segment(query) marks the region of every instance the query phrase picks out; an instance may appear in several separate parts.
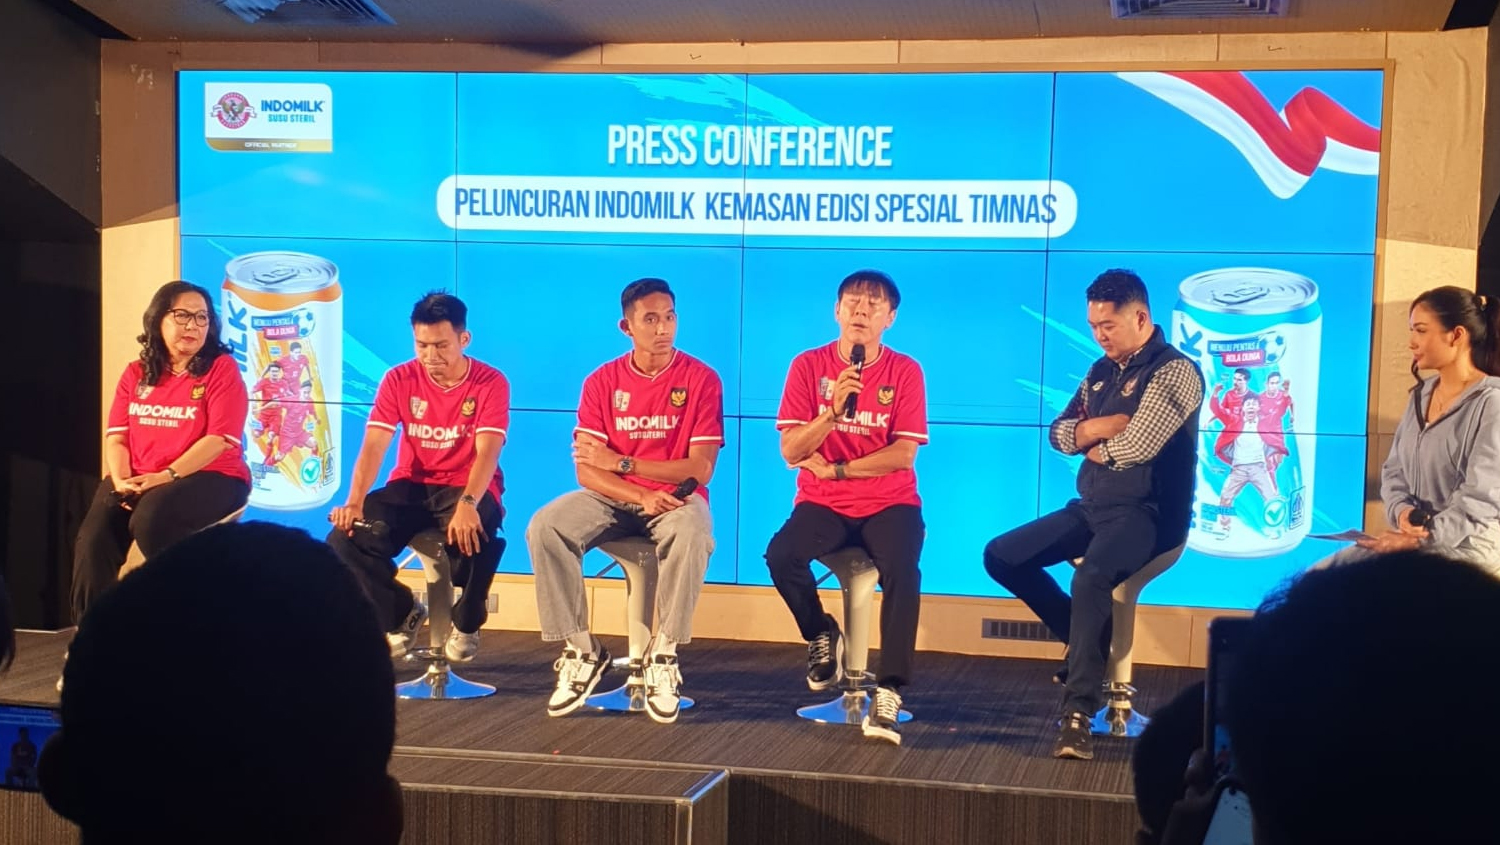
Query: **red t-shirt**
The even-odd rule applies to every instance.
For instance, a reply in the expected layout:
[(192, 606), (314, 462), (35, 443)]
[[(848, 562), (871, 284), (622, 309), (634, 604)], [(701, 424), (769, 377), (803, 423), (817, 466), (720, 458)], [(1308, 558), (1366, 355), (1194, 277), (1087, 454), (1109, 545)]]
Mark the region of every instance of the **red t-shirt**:
[(287, 402), (284, 418), (281, 423), (278, 434), (282, 446), (309, 444), (313, 443), (312, 432), (307, 430), (307, 423), (309, 419), (317, 420), (317, 414), (311, 402)]
[[(855, 418), (850, 422), (841, 417), (817, 451), (829, 462), (848, 462), (874, 452), (901, 438), (923, 444), (928, 442), (924, 377), (920, 365), (912, 358), (883, 346), (873, 361), (866, 361), (862, 373), (863, 391), (858, 395)], [(821, 505), (849, 518), (863, 518), (897, 504), (920, 505), (914, 470), (905, 469), (870, 478), (820, 480), (806, 469), (799, 471), (796, 503), (809, 502)], [(832, 405), (834, 383), (848, 364), (839, 354), (836, 342), (800, 353), (791, 364), (775, 426), (782, 431), (810, 422)]]
[[(508, 428), (510, 395), (507, 378), (497, 369), (469, 357), (469, 369), (462, 381), (447, 388), (438, 385), (416, 359), (389, 369), (378, 387), (375, 403), (367, 424), (396, 432), (398, 424), (404, 433), (399, 442), (397, 462), (386, 483), (404, 479), (430, 484), (465, 487), (476, 455), (475, 436), (480, 433), (498, 434), (504, 440)], [(503, 489), (502, 473), (497, 465), (488, 488), (498, 503)]]
[(1284, 417), (1288, 409), (1293, 406), (1293, 401), (1289, 393), (1284, 390), (1274, 396), (1268, 393), (1259, 394), (1260, 406), (1260, 416), (1273, 422), (1278, 430), (1284, 426)]
[[(653, 376), (647, 376), (634, 365), (631, 352), (597, 368), (584, 382), (575, 433), (586, 433), (601, 440), (617, 453), (642, 460), (665, 461), (686, 459), (691, 445), (724, 444), (722, 386), (718, 373), (702, 361), (675, 349), (669, 365)], [(624, 476), (628, 481), (654, 490), (671, 491), (678, 485), (631, 474)], [(707, 499), (707, 486), (700, 485), (696, 490)]]
[(232, 355), (219, 355), (202, 377), (163, 373), (155, 386), (141, 383), (144, 370), (139, 360), (127, 365), (118, 382), (108, 419), (107, 434), (124, 434), (129, 451), (132, 473), (139, 474), (162, 471), (201, 438), (211, 435), (221, 436), (231, 446), (202, 468), (250, 482), (250, 474), (244, 460), (241, 440), (248, 412), (248, 394)]
[(296, 395), (303, 380), (303, 375), (309, 364), (309, 359), (304, 355), (295, 358), (289, 354), (278, 358), (275, 362), (283, 371), (283, 380), (289, 383), (292, 387), (292, 396)]

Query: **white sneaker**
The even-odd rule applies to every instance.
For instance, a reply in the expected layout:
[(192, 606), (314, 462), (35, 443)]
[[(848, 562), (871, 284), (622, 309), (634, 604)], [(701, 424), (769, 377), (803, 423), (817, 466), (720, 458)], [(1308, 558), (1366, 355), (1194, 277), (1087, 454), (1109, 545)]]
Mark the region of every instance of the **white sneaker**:
[(454, 628), (447, 639), (444, 646), (444, 656), (449, 663), (465, 663), (470, 661), (476, 656), (479, 646), (479, 632), (465, 633)]
[(680, 710), (680, 695), (681, 673), (675, 655), (658, 655), (644, 666), (646, 711), (653, 721), (664, 724), (674, 723)]
[(397, 628), (386, 635), (392, 658), (404, 657), (410, 649), (416, 635), (428, 615), (427, 608), (419, 601), (414, 603), (413, 607), (407, 617)]
[(862, 732), (865, 737), (881, 739), (899, 746), (901, 742), (899, 723), (902, 701), (901, 697), (895, 689), (879, 685), (875, 690), (867, 713), (862, 722)]
[(554, 664), (554, 668), (558, 673), (557, 685), (547, 704), (548, 715), (554, 717), (565, 716), (581, 708), (610, 665), (610, 654), (600, 643), (594, 656), (585, 657), (574, 647), (565, 647), (562, 654)]

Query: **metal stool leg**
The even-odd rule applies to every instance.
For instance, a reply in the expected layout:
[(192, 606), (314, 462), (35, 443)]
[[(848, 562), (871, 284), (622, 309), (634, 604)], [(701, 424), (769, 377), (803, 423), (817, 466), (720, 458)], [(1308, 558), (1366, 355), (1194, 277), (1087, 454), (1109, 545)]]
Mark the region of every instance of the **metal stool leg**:
[[(840, 697), (824, 703), (798, 708), (797, 715), (801, 718), (824, 724), (860, 726), (867, 714), (870, 705), (869, 692), (875, 687), (875, 678), (867, 670), (870, 633), (872, 621), (874, 592), (879, 580), (879, 573), (861, 550), (855, 555), (840, 550), (822, 561), (839, 581), (844, 607), (844, 654)], [(902, 710), (897, 718), (899, 722), (911, 721), (910, 711)]]
[(453, 599), (453, 586), (451, 574), (451, 562), (444, 551), (433, 555), (417, 552), (423, 563), (428, 589), (429, 621), (429, 646), (410, 649), (404, 660), (410, 662), (427, 662), (427, 670), (421, 678), (395, 685), (397, 697), (403, 699), (430, 700), (459, 700), (486, 697), (495, 694), (496, 688), (490, 685), (468, 681), (452, 672), (444, 652), (444, 647), (450, 630)]
[[(630, 538), (600, 547), (620, 564), (626, 583), (628, 656), (614, 660), (615, 667), (627, 669), (627, 680), (617, 688), (590, 696), (585, 705), (594, 709), (617, 712), (638, 713), (645, 711), (644, 665), (652, 638), (658, 568), (654, 543), (645, 538)], [(681, 696), (679, 709), (690, 709), (695, 703), (690, 697)]]

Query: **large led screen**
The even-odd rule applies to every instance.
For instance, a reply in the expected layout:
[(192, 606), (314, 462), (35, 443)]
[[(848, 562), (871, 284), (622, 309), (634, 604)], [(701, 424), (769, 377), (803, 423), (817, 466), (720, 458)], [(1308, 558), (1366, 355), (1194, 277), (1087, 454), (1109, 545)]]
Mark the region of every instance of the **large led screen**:
[[(1248, 609), (1281, 580), (1338, 548), (1310, 536), (1358, 525), (1362, 518), (1383, 76), (1376, 70), (1073, 73), (652, 75), (359, 73), (192, 71), (179, 74), (181, 250), (184, 277), (215, 289), (254, 404), (244, 437), (255, 480), (251, 515), (324, 532), (328, 508), (343, 502), (374, 388), (384, 370), (412, 356), (408, 309), (426, 290), (449, 289), (471, 305), (472, 355), (504, 370), (512, 383), (513, 425), (502, 455), (508, 544), (502, 571), (529, 572), (523, 529), (535, 509), (576, 484), (568, 445), (581, 382), (594, 367), (629, 350), (618, 326), (620, 288), (640, 276), (665, 277), (678, 293), (679, 346), (717, 369), (724, 383), (727, 441), (711, 484), (716, 546), (707, 577), (714, 583), (768, 584), (762, 551), (791, 508), (795, 476), (780, 460), (773, 416), (791, 357), (835, 338), (834, 289), (848, 272), (872, 266), (893, 275), (903, 300), (886, 342), (924, 365), (932, 439), (916, 459), (928, 533), (922, 562), (927, 593), (1004, 597), (981, 568), (987, 539), (1067, 503), (1079, 460), (1051, 449), (1046, 430), (1100, 353), (1086, 325), (1084, 289), (1105, 268), (1133, 268), (1147, 281), (1155, 322), (1205, 374), (1195, 511), (1186, 555), (1142, 597), (1152, 603)], [(1261, 484), (1232, 485), (1227, 429), (1250, 392), (1263, 401), (1280, 460)], [(315, 409), (284, 450), (264, 405), (290, 371)], [(584, 567), (592, 575), (607, 563), (596, 552)]]

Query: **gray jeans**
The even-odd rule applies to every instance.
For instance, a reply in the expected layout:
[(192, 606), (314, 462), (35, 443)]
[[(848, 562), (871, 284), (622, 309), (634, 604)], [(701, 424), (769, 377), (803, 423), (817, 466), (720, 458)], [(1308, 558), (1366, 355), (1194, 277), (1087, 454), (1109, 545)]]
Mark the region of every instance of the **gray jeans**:
[(684, 506), (652, 518), (641, 515), (639, 507), (614, 500), (589, 490), (578, 490), (560, 496), (536, 512), (528, 525), (526, 539), (533, 567), (542, 637), (544, 641), (558, 641), (589, 630), (589, 615), (581, 561), (585, 552), (604, 542), (628, 536), (647, 536), (656, 543), (659, 562), (656, 601), (657, 631), (679, 644), (690, 642), (692, 619), (714, 545), (710, 509), (702, 496), (690, 495)]

